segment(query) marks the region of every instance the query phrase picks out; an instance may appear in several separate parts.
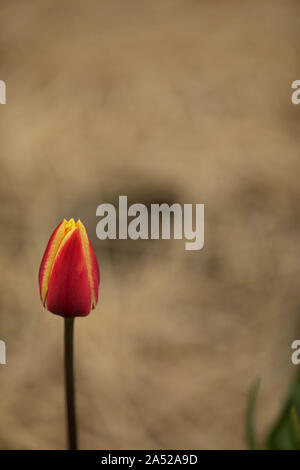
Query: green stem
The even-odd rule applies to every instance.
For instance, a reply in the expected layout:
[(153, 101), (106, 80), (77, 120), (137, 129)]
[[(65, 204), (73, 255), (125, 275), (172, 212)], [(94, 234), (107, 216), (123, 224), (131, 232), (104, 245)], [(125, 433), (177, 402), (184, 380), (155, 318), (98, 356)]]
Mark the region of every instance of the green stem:
[(77, 432), (76, 427), (75, 404), (74, 381), (73, 353), (74, 322), (74, 318), (65, 318), (64, 342), (65, 352), (65, 382), (66, 404), (68, 427), (69, 450), (77, 450)]

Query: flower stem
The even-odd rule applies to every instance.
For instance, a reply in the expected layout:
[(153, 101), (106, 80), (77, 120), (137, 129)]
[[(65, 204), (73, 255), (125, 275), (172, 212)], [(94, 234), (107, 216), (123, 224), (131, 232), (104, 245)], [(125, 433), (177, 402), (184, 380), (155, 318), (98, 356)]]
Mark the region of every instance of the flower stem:
[(65, 318), (64, 342), (65, 352), (65, 382), (66, 404), (68, 426), (68, 430), (69, 450), (77, 450), (77, 433), (76, 426), (75, 405), (74, 382), (73, 352), (74, 323), (74, 318)]

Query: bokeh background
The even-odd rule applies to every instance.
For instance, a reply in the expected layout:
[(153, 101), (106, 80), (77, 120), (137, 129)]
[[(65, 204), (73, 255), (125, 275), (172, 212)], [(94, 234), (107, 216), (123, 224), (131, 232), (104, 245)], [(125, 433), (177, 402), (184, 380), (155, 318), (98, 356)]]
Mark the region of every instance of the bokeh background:
[[(87, 226), (101, 267), (100, 305), (86, 319), (76, 320), (76, 362), (77, 398), (81, 448), (210, 448), (245, 448), (244, 422), (248, 390), (255, 379), (261, 378), (257, 420), (258, 431), (261, 436), (274, 421), (297, 367), (291, 364), (291, 341), (300, 338), (300, 267), (299, 108), (290, 101), (292, 80), (300, 79), (300, 4), (295, 0), (152, 0), (92, 0), (85, 2), (78, 0), (1, 0), (0, 77), (7, 84), (7, 104), (0, 107), (0, 221), (0, 338), (7, 344), (7, 365), (0, 365), (0, 449), (41, 449), (66, 448), (63, 383), (63, 319), (47, 312), (40, 304), (37, 282), (39, 263), (51, 232), (63, 217), (79, 217)], [(205, 248), (198, 252), (184, 250), (184, 241), (101, 241), (96, 238), (96, 207), (103, 202), (116, 202), (119, 194), (127, 194), (131, 202), (205, 203)]]

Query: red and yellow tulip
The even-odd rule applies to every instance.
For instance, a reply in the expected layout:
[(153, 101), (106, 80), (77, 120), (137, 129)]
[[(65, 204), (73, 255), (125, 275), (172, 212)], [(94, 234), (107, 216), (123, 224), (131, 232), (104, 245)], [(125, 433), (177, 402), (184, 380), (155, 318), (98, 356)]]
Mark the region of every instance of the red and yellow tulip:
[(55, 230), (50, 238), (40, 266), (39, 277), (40, 296), (44, 306), (53, 313), (65, 317), (86, 316), (96, 306), (98, 298), (98, 289), (100, 278), (98, 263), (86, 230), (80, 219), (75, 223), (74, 218), (68, 221), (64, 219)]

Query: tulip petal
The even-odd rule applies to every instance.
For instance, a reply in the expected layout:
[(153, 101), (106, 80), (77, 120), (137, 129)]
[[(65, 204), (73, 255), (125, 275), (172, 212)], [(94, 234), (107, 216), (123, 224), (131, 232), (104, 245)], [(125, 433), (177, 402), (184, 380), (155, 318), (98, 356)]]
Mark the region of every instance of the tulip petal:
[(91, 287), (92, 303), (92, 309), (94, 309), (97, 303), (98, 299), (98, 290), (100, 279), (100, 275), (98, 263), (85, 227), (79, 219), (76, 225), (77, 225), (80, 231), (81, 236), (84, 250), (86, 258), (89, 278)]
[(39, 273), (39, 280), (40, 292), (41, 300), (45, 306), (46, 295), (47, 297), (48, 285), (50, 276), (53, 264), (58, 250), (61, 243), (65, 236), (65, 225), (67, 221), (64, 219), (57, 227), (54, 231), (50, 238), (40, 266)]
[(60, 246), (55, 258), (50, 276), (46, 304), (47, 309), (54, 313), (65, 317), (86, 316), (91, 311), (92, 299), (91, 287), (86, 257), (79, 228), (76, 226), (67, 233)]

